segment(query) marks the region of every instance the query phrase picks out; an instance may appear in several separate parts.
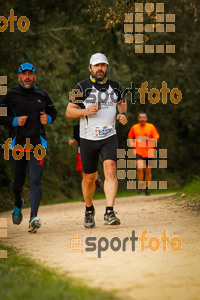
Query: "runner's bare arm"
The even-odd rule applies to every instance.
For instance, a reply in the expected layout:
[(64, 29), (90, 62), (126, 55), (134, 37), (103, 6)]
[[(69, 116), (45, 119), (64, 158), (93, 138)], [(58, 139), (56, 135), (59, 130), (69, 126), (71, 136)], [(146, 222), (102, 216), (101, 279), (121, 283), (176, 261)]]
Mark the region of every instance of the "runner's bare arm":
[(119, 114), (117, 116), (117, 120), (119, 120), (119, 122), (123, 125), (125, 125), (127, 122), (126, 111), (127, 113), (127, 105), (126, 101), (123, 101), (126, 99), (124, 99), (122, 100), (117, 103), (117, 107)]
[(135, 139), (134, 126), (132, 126), (128, 134), (128, 144), (130, 148), (134, 148), (135, 146), (134, 137)]
[(69, 103), (68, 104), (66, 111), (66, 116), (69, 118), (79, 118), (85, 116), (93, 115), (97, 113), (98, 109), (96, 104), (92, 105), (91, 105), (86, 109), (80, 109), (78, 105), (77, 104)]
[(135, 147), (135, 143), (133, 139), (131, 138), (128, 139), (129, 146), (130, 148), (134, 148)]
[(126, 113), (127, 111), (127, 103), (125, 99), (122, 100), (117, 103), (117, 108), (119, 113)]

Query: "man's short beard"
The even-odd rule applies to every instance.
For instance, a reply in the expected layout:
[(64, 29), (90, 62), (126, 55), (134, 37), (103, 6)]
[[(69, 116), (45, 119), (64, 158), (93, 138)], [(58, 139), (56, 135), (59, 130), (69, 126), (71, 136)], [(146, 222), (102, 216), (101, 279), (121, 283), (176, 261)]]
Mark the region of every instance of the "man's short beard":
[(101, 70), (100, 70), (97, 72), (101, 71), (103, 73), (103, 77), (99, 78), (96, 74), (97, 73), (94, 73), (93, 69), (92, 71), (92, 67), (90, 64), (91, 69), (91, 73), (92, 77), (98, 81), (103, 81), (107, 76), (107, 69), (105, 73)]
[(103, 73), (102, 71), (103, 76), (100, 78), (97, 76), (98, 75), (93, 73), (92, 76), (93, 77), (97, 80), (99, 81), (103, 81), (107, 76), (107, 72)]
[[(31, 82), (28, 88), (32, 88), (34, 86), (35, 82), (34, 80), (32, 81)], [(20, 81), (21, 85), (25, 88), (26, 88), (25, 85), (26, 83), (21, 80)], [(26, 84), (26, 86), (27, 86), (27, 85)]]

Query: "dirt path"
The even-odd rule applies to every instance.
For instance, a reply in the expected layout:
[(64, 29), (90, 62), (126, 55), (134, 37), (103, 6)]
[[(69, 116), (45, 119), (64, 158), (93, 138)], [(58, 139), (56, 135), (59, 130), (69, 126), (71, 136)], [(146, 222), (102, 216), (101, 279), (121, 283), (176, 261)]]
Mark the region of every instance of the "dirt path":
[[(21, 225), (17, 226), (12, 225), (10, 212), (0, 214), (0, 218), (8, 218), (8, 238), (2, 238), (0, 242), (17, 248), (23, 253), (48, 266), (55, 267), (71, 276), (82, 279), (82, 281), (92, 287), (100, 287), (106, 290), (113, 290), (123, 299), (200, 299), (200, 216), (197, 212), (185, 209), (177, 204), (169, 195), (141, 196), (117, 199), (115, 208), (122, 224), (116, 227), (103, 226), (102, 222), (105, 202), (101, 200), (95, 201), (96, 215), (96, 229), (85, 229), (83, 225), (84, 203), (70, 203), (41, 207), (39, 215), (43, 226), (37, 234), (28, 234), (27, 229), (29, 217), (29, 209), (23, 209), (24, 220)], [(173, 252), (167, 243), (167, 252), (163, 252), (161, 243), (159, 250), (155, 252), (148, 249), (148, 241), (145, 244), (144, 253), (140, 249), (140, 243), (136, 242), (135, 253), (131, 248), (131, 241), (127, 241), (127, 251), (123, 253), (121, 249), (116, 253), (109, 248), (106, 252), (102, 252), (101, 258), (97, 258), (97, 252), (74, 252), (69, 246), (69, 241), (74, 237), (78, 237), (85, 242), (86, 236), (96, 236), (98, 241), (100, 237), (105, 236), (110, 241), (115, 235), (122, 240), (126, 237), (130, 237), (133, 229), (138, 237), (144, 230), (148, 230), (148, 240), (154, 236), (161, 238), (162, 230), (166, 230), (169, 237), (179, 236), (182, 241), (182, 249), (177, 252)]]

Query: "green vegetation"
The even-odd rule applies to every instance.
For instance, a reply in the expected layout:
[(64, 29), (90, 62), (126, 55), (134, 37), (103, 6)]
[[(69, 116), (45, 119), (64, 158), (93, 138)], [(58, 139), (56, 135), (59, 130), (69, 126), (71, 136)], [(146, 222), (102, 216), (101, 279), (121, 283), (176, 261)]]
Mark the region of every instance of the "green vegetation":
[(104, 292), (99, 289), (91, 289), (82, 285), (78, 280), (71, 279), (66, 276), (56, 273), (55, 270), (49, 268), (45, 268), (37, 264), (33, 260), (19, 256), (17, 252), (10, 248), (0, 245), (0, 249), (7, 250), (8, 252), (8, 259), (0, 259), (0, 298), (6, 300), (35, 300), (35, 298), (39, 298), (41, 300), (58, 300), (56, 299), (69, 300), (102, 300), (100, 299), (109, 300), (117, 299), (113, 294)]
[(196, 176), (192, 181), (183, 188), (182, 187), (181, 192), (185, 194), (186, 197), (192, 196), (193, 197), (197, 196), (196, 199), (200, 200), (200, 177)]

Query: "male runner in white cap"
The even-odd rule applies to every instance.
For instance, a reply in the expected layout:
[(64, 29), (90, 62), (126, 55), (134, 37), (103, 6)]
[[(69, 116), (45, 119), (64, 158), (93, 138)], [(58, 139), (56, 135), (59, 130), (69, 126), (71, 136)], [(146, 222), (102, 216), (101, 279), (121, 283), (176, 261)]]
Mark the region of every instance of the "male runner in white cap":
[(99, 154), (101, 155), (103, 162), (103, 167), (105, 178), (104, 185), (104, 189), (106, 200), (106, 211), (104, 217), (104, 225), (116, 225), (120, 224), (120, 220), (116, 217), (113, 209), (118, 187), (118, 182), (116, 174), (117, 151), (118, 145), (118, 140), (115, 127), (116, 119), (116, 107), (118, 110), (117, 120), (123, 125), (127, 124), (127, 119), (126, 115), (127, 105), (122, 93), (120, 84), (107, 78), (108, 61), (105, 54), (97, 53), (91, 56), (89, 64), (90, 77), (78, 83), (75, 87), (74, 96), (79, 90), (77, 97), (71, 99), (66, 110), (66, 116), (70, 118), (80, 118), (80, 150), (83, 169), (82, 191), (86, 206), (84, 225), (87, 229), (95, 226), (94, 216), (95, 212), (92, 200), (95, 189), (95, 182), (97, 174), (97, 169)]

